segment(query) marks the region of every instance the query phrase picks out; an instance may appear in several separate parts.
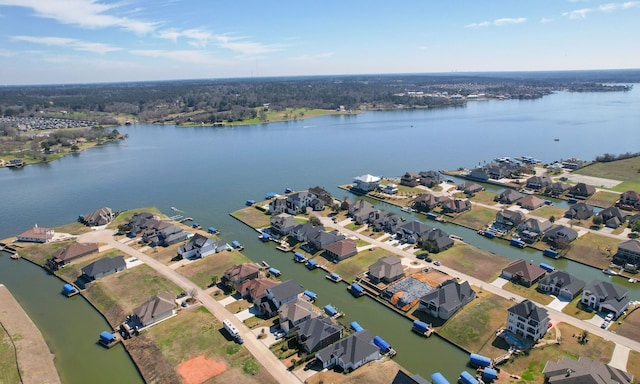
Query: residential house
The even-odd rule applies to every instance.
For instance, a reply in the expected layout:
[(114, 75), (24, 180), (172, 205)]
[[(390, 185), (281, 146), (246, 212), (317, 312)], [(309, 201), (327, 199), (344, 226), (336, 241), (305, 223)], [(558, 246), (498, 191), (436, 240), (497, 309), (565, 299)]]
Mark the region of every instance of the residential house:
[(271, 317), (276, 314), (278, 309), (285, 303), (295, 300), (304, 290), (302, 286), (296, 280), (287, 280), (285, 281), (265, 289), (265, 294), (257, 304), (258, 308), (264, 313), (267, 318)]
[(565, 214), (565, 217), (575, 220), (585, 220), (593, 215), (593, 207), (583, 202), (578, 202), (569, 207)]
[(97, 209), (92, 212), (82, 216), (82, 222), (89, 226), (102, 226), (107, 224), (111, 222), (115, 217), (111, 209), (107, 207), (104, 207)]
[(81, 257), (98, 252), (99, 250), (98, 244), (94, 243), (73, 243), (54, 252), (51, 258), (46, 262), (46, 266), (52, 271), (55, 271), (64, 266), (68, 265), (72, 261)]
[(347, 237), (336, 231), (328, 232), (324, 231), (320, 231), (309, 237), (308, 241), (310, 245), (319, 250), (324, 250), (328, 245), (344, 239)]
[(273, 215), (277, 215), (286, 212), (287, 208), (287, 200), (286, 196), (281, 198), (276, 198), (272, 200), (269, 204), (269, 214)]
[(548, 328), (548, 324), (550, 320), (547, 310), (538, 306), (532, 301), (527, 299), (508, 308), (507, 330), (512, 333), (535, 342), (541, 338), (546, 334)]
[(142, 234), (142, 240), (150, 245), (151, 247), (160, 246), (166, 247), (177, 243), (187, 239), (187, 234), (182, 228), (169, 222), (157, 220), (152, 218), (144, 221), (143, 226), (139, 227)]
[(571, 188), (571, 185), (567, 183), (560, 181), (556, 182), (554, 182), (546, 188), (546, 193), (552, 196), (560, 196)]
[(382, 231), (388, 233), (395, 234), (403, 221), (403, 217), (401, 215), (391, 212), (384, 211), (380, 210), (377, 210), (372, 212), (368, 220), (370, 225), (374, 231)]
[(327, 245), (324, 248), (328, 259), (338, 262), (353, 256), (357, 254), (356, 242), (354, 239), (346, 238)]
[(572, 229), (562, 225), (557, 225), (559, 226), (554, 226), (545, 232), (544, 241), (553, 246), (559, 248), (563, 248), (578, 237), (578, 233)]
[(286, 212), (292, 215), (296, 215), (304, 212), (307, 207), (311, 206), (312, 201), (314, 204), (313, 210), (320, 210), (325, 206), (318, 202), (313, 202), (318, 198), (314, 195), (306, 191), (302, 191), (291, 194), (286, 197)]
[(361, 199), (356, 201), (350, 205), (348, 211), (350, 216), (352, 217), (356, 224), (361, 225), (367, 222), (372, 212), (376, 211), (375, 210), (374, 206), (366, 200)]
[(628, 214), (617, 207), (611, 207), (604, 209), (597, 214), (597, 216), (601, 217), (603, 223), (606, 227), (613, 228), (617, 228), (626, 221)]
[(305, 222), (307, 223), (302, 223), (297, 225), (293, 228), (289, 234), (291, 236), (300, 242), (307, 242), (310, 238), (315, 237), (318, 232), (324, 232), (324, 226), (322, 225), (315, 226), (309, 222)]
[(455, 199), (448, 197), (446, 197), (442, 199), (441, 198), (440, 203), (443, 213), (458, 213), (466, 211), (471, 209), (472, 207), (471, 203), (469, 199), (461, 199), (455, 198)]
[(215, 253), (218, 247), (217, 241), (209, 238), (198, 233), (195, 233), (186, 243), (178, 247), (177, 252), (179, 256), (183, 259), (196, 258), (203, 258), (207, 256)]
[(638, 214), (637, 214), (630, 216), (628, 220), (629, 226), (630, 227), (632, 227), (635, 222), (639, 220), (640, 220), (640, 213)]
[(418, 174), (415, 172), (407, 171), (400, 179), (400, 184), (406, 186), (410, 187), (414, 187), (418, 185), (420, 180)]
[(429, 171), (421, 171), (419, 174), (419, 183), (424, 186), (428, 188), (432, 188), (441, 183), (442, 183), (443, 179), (442, 175), (436, 171), (431, 170)]
[(518, 200), (524, 197), (525, 196), (521, 193), (515, 190), (511, 189), (505, 189), (504, 191), (499, 194), (495, 196), (494, 200), (500, 203), (505, 204), (512, 204), (516, 202)]
[(280, 213), (270, 218), (271, 230), (275, 233), (284, 236), (288, 235), (298, 224), (295, 220), (295, 217), (286, 213)]
[(318, 186), (314, 186), (316, 187), (309, 188), (308, 192), (314, 195), (319, 199), (322, 200), (325, 205), (329, 206), (333, 204), (333, 198), (331, 194), (322, 187)]
[(354, 184), (352, 189), (365, 193), (376, 190), (380, 184), (381, 178), (373, 175), (365, 174), (367, 175), (359, 176), (354, 178)]
[[(482, 181), (486, 181), (490, 178), (488, 173), (485, 169), (481, 168), (473, 168), (468, 175), (469, 178), (476, 180)], [(461, 189), (463, 188), (459, 188), (457, 189)]]
[(338, 324), (334, 324), (330, 319), (323, 317), (314, 317), (297, 325), (294, 329), (297, 335), (298, 342), (304, 352), (309, 353), (313, 353), (338, 341), (343, 336), (343, 327)]
[(313, 304), (301, 297), (297, 297), (293, 300), (282, 304), (278, 310), (280, 328), (287, 333), (291, 331), (296, 326), (313, 318), (320, 316), (320, 314), (314, 310)]
[(134, 322), (140, 324), (140, 327), (147, 327), (170, 317), (176, 314), (176, 303), (174, 294), (170, 292), (159, 292), (141, 305), (133, 310)]
[(588, 197), (594, 194), (595, 192), (595, 187), (584, 183), (579, 183), (569, 189), (568, 193), (574, 196), (581, 197)]
[(411, 244), (421, 243), (424, 234), (425, 234), (434, 228), (419, 221), (411, 221), (400, 226), (396, 234), (396, 237), (405, 242)]
[(546, 272), (543, 268), (524, 260), (520, 259), (512, 262), (502, 270), (502, 277), (515, 283), (522, 285), (526, 287), (530, 287), (544, 276)]
[(135, 212), (127, 224), (130, 233), (137, 235), (143, 232), (143, 231), (156, 225), (158, 221), (152, 213), (146, 212)]
[(518, 201), (517, 203), (521, 208), (529, 210), (534, 210), (539, 208), (545, 205), (545, 201), (542, 199), (534, 195), (527, 195)]
[(481, 191), (485, 189), (479, 184), (472, 182), (467, 181), (460, 184), (457, 188), (458, 190), (462, 190), (467, 195), (476, 193)]
[(107, 257), (97, 260), (81, 269), (82, 273), (82, 277), (84, 277), (86, 281), (90, 282), (98, 279), (126, 269), (126, 263), (124, 260), (123, 256), (117, 256), (113, 257)]
[(503, 209), (496, 213), (496, 217), (495, 224), (498, 224), (498, 226), (502, 226), (506, 229), (510, 229), (519, 225), (527, 218), (522, 212), (518, 211), (514, 211)]
[(279, 283), (266, 277), (258, 277), (254, 279), (245, 280), (239, 284), (237, 290), (243, 298), (247, 298), (254, 303), (258, 303), (263, 296), (264, 298), (266, 289), (274, 286)]
[(438, 199), (434, 195), (430, 193), (421, 194), (414, 200), (412, 204), (412, 208), (413, 208), (420, 212), (428, 212), (437, 207), (438, 203)]
[(622, 209), (631, 210), (640, 210), (640, 193), (630, 190), (621, 194), (619, 199), (616, 205)]
[(508, 162), (503, 162), (501, 163), (493, 163), (487, 164), (484, 168), (490, 179), (498, 180), (504, 178), (511, 178), (516, 175), (519, 171), (519, 166), (514, 163)]
[(446, 320), (450, 318), (456, 311), (475, 298), (476, 294), (467, 281), (460, 283), (454, 280), (448, 280), (433, 291), (427, 294), (421, 298), (418, 309), (427, 313), (434, 317)]
[(635, 239), (630, 239), (622, 242), (618, 244), (618, 248), (616, 253), (613, 258), (613, 262), (618, 265), (621, 265), (630, 270), (637, 270), (640, 266), (640, 241)]
[(538, 190), (542, 190), (542, 189), (546, 188), (552, 184), (552, 182), (551, 178), (545, 175), (543, 176), (533, 176), (527, 179), (526, 183), (526, 187), (531, 189)]
[(580, 301), (582, 304), (601, 312), (613, 313), (615, 318), (619, 317), (629, 307), (630, 301), (628, 294), (628, 290), (620, 286), (611, 283), (607, 281), (595, 280), (589, 283), (584, 287), (581, 300)]
[(246, 280), (254, 279), (259, 277), (260, 273), (260, 267), (254, 263), (241, 263), (233, 266), (225, 271), (221, 280), (222, 284), (236, 289), (237, 290), (240, 284)]
[(555, 362), (551, 361), (547, 361), (543, 370), (544, 380), (544, 384), (583, 384), (587, 383), (618, 384), (629, 384), (633, 382), (633, 375), (596, 360), (581, 356), (577, 360), (566, 356)]
[(542, 292), (553, 295), (564, 301), (570, 301), (578, 295), (586, 285), (584, 281), (576, 278), (568, 273), (563, 271), (554, 271), (539, 280), (538, 287), (537, 289)]
[(544, 233), (546, 231), (552, 227), (552, 223), (548, 220), (541, 220), (533, 218), (530, 218), (525, 221), (519, 225), (517, 231), (522, 240), (528, 243), (532, 243), (540, 239)]
[(369, 362), (380, 358), (380, 349), (373, 344), (373, 338), (367, 329), (350, 335), (321, 350), (316, 353), (316, 358), (320, 363), (323, 369), (329, 368), (336, 365), (346, 371), (352, 371)]
[(429, 384), (430, 382), (417, 373), (411, 376), (403, 371), (399, 369), (391, 384)]
[(36, 224), (34, 227), (27, 230), (18, 235), (17, 236), (17, 241), (24, 242), (44, 243), (48, 242), (52, 240), (54, 236), (54, 230), (49, 228), (39, 227)]
[(436, 253), (443, 251), (450, 248), (454, 245), (454, 240), (450, 238), (449, 234), (445, 232), (438, 228), (433, 228), (432, 230), (427, 232), (422, 235), (420, 245), (423, 249), (427, 249), (431, 252)]
[(400, 258), (396, 256), (388, 256), (379, 259), (377, 262), (369, 266), (368, 271), (368, 276), (370, 281), (375, 284), (382, 283), (388, 284), (399, 279), (404, 276), (404, 270), (402, 266)]
[(390, 195), (397, 194), (399, 190), (396, 184), (390, 183), (392, 184), (388, 184), (383, 187), (382, 192), (386, 194), (392, 194)]
[(565, 168), (573, 170), (581, 168), (584, 164), (585, 163), (581, 160), (577, 158), (569, 158), (569, 159), (562, 161), (562, 166)]

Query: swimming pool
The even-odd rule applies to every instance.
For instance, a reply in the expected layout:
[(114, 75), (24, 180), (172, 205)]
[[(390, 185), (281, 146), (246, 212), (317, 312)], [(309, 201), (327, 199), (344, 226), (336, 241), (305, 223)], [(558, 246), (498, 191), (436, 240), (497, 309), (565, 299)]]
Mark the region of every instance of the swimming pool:
[(508, 344), (516, 347), (520, 349), (525, 349), (525, 344), (515, 336), (508, 332), (503, 332), (503, 337)]

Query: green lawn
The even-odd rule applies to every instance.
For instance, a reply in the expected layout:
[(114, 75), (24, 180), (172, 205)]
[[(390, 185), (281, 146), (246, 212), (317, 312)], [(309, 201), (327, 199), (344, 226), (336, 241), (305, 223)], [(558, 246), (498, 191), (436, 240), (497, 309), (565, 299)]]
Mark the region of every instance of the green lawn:
[(546, 205), (539, 208), (534, 211), (533, 215), (547, 219), (549, 219), (553, 216), (557, 219), (563, 217), (567, 209), (560, 208), (552, 205)]
[(205, 288), (211, 284), (213, 275), (220, 278), (224, 275), (224, 271), (235, 265), (243, 263), (251, 263), (252, 261), (240, 252), (234, 251), (224, 251), (206, 257), (178, 268), (177, 271), (195, 283), (201, 288)]
[(456, 243), (453, 247), (443, 252), (436, 254), (431, 254), (432, 259), (440, 261), (444, 265), (462, 273), (470, 275), (486, 282), (490, 282), (496, 279), (500, 274), (502, 269), (508, 265), (511, 260), (507, 258), (481, 249), (465, 243)]
[(475, 193), (473, 198), (469, 199), (473, 202), (475, 202), (490, 205), (494, 205), (498, 204), (494, 199), (497, 195), (496, 193), (487, 191), (481, 191), (476, 193)]
[(539, 292), (537, 289), (538, 284), (536, 282), (532, 287), (528, 288), (518, 284), (515, 284), (511, 282), (507, 282), (503, 287), (504, 290), (511, 292), (524, 297), (533, 301), (540, 304), (547, 305), (553, 301), (553, 297), (543, 293)]
[(475, 229), (480, 229), (484, 228), (491, 222), (495, 220), (496, 216), (497, 210), (492, 209), (479, 206), (473, 206), (471, 210), (462, 213), (452, 220), (456, 224), (461, 225)]
[(611, 260), (611, 256), (617, 252), (617, 247), (618, 241), (609, 237), (592, 233), (587, 233), (571, 243), (568, 250), (565, 255), (566, 258), (579, 261), (597, 268), (607, 268)]
[(636, 191), (640, 190), (640, 156), (627, 159), (603, 163), (594, 163), (573, 172), (573, 173), (584, 175), (610, 179), (624, 181), (623, 185), (618, 185), (612, 189), (618, 192), (623, 192), (631, 189)]
[(16, 359), (16, 352), (9, 336), (5, 331), (3, 327), (0, 327), (0, 383), (21, 383), (21, 382)]
[(258, 209), (254, 206), (244, 208), (234, 212), (230, 215), (253, 228), (262, 228), (270, 225), (270, 218), (271, 216), (262, 211)]
[(379, 258), (390, 255), (389, 252), (381, 248), (373, 248), (370, 250), (363, 251), (352, 257), (342, 261), (337, 264), (328, 264), (327, 267), (330, 271), (339, 274), (345, 281), (350, 282), (354, 280), (357, 275), (367, 271), (369, 266), (377, 261)]
[(607, 208), (615, 205), (621, 194), (617, 193), (604, 191), (598, 191), (586, 200), (586, 203), (596, 207)]
[(582, 307), (579, 303), (582, 295), (579, 295), (575, 298), (568, 304), (563, 308), (562, 312), (582, 320), (587, 320), (592, 318), (596, 313), (591, 309), (586, 307)]

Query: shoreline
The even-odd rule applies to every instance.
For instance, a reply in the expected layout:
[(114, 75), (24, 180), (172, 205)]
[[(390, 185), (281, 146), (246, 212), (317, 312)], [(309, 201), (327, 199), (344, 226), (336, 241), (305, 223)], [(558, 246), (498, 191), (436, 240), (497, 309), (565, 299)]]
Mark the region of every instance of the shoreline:
[(10, 338), (15, 350), (18, 374), (23, 384), (38, 383), (46, 383), (51, 384), (62, 383), (54, 363), (54, 357), (44, 339), (42, 334), (5, 285), (0, 284), (0, 318), (0, 324), (5, 330)]

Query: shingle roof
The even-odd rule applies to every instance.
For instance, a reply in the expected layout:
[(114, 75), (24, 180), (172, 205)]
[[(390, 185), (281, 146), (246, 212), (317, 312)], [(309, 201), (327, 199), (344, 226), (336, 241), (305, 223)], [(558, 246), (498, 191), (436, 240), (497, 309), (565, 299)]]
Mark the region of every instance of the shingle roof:
[(87, 276), (91, 277), (95, 276), (99, 274), (126, 267), (126, 264), (124, 260), (123, 256), (116, 256), (114, 257), (108, 257), (100, 259), (82, 268), (82, 273)]
[(503, 271), (511, 274), (520, 276), (528, 281), (534, 281), (547, 272), (544, 269), (538, 266), (524, 260), (520, 259), (512, 262), (506, 267), (503, 270)]
[(332, 356), (340, 357), (344, 361), (345, 365), (354, 364), (363, 360), (368, 356), (378, 351), (378, 348), (372, 344), (373, 338), (367, 330), (363, 330), (346, 337), (331, 345), (317, 352), (316, 356), (318, 357), (323, 361), (329, 361)]
[(176, 305), (174, 295), (170, 292), (160, 292), (152, 297), (140, 306), (134, 309), (133, 313), (138, 317), (143, 324), (148, 324), (153, 321), (156, 317), (169, 311), (175, 309)]
[(531, 319), (539, 322), (544, 320), (548, 318), (548, 314), (547, 310), (538, 306), (533, 302), (527, 299), (512, 306), (508, 308), (508, 312), (512, 313), (526, 319)]
[(274, 298), (278, 302), (291, 297), (298, 295), (304, 291), (303, 287), (295, 280), (287, 280), (268, 289), (272, 294)]
[(627, 384), (633, 382), (633, 375), (605, 364), (599, 361), (590, 359), (586, 357), (580, 357), (577, 361), (568, 357), (562, 357), (558, 362), (548, 361), (543, 369), (543, 373), (549, 384), (559, 382), (566, 384), (584, 384), (588, 383), (599, 384)]

